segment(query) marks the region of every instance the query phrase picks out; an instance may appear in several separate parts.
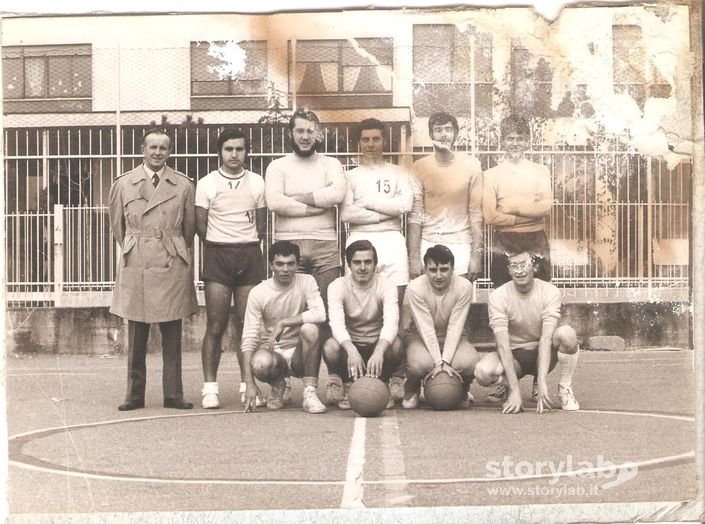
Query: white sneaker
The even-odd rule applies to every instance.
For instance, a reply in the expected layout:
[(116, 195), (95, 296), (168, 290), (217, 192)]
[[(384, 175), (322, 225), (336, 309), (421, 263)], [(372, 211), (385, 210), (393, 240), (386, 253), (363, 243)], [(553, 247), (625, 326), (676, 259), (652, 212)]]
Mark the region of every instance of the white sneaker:
[(270, 384), (271, 392), (266, 404), (267, 409), (273, 410), (277, 410), (283, 408), (285, 404), (285, 401), (283, 397), (286, 389), (286, 383), (283, 378)]
[(204, 384), (202, 391), (202, 407), (205, 409), (216, 409), (220, 408), (219, 397), (219, 390), (217, 382), (208, 382)]
[(389, 382), (389, 387), (391, 396), (393, 400), (398, 401), (403, 400), (404, 396), (404, 377), (392, 376)]
[(419, 394), (418, 392), (413, 394), (408, 398), (409, 399), (405, 398), (402, 400), (402, 407), (405, 409), (414, 409), (418, 408), (419, 400)]
[(328, 405), (336, 404), (343, 400), (344, 393), (343, 388), (343, 383), (341, 378), (337, 375), (329, 375), (328, 380), (326, 387), (326, 401)]
[(325, 406), (319, 399), (316, 392), (316, 388), (312, 386), (305, 386), (303, 394), (303, 410), (311, 414), (318, 414), (325, 413), (327, 410)]
[[(242, 382), (241, 381), (239, 389), (240, 397), (241, 404), (245, 405), (246, 399), (246, 383)], [(257, 394), (255, 403), (256, 407), (264, 407), (267, 403)]]
[(504, 384), (499, 384), (492, 393), (487, 396), (486, 401), (494, 403), (503, 403), (507, 401), (508, 395), (508, 387)]
[(580, 409), (578, 401), (575, 398), (574, 394), (572, 390), (572, 386), (564, 387), (560, 385), (558, 387), (559, 398), (560, 396), (562, 410), (571, 411), (576, 411)]
[(344, 382), (343, 387), (343, 398), (337, 402), (337, 408), (343, 410), (348, 410), (352, 409), (349, 399), (349, 388), (350, 384), (345, 384)]

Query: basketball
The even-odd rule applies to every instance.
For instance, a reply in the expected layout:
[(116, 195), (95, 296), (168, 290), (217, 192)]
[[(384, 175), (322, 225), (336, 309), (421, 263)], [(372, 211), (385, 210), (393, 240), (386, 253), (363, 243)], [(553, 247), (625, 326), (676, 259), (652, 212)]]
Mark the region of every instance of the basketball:
[(440, 372), (433, 378), (429, 378), (425, 383), (424, 388), (426, 401), (434, 410), (451, 410), (456, 409), (462, 400), (465, 394), (465, 389), (461, 380), (456, 376), (450, 376), (445, 372)]
[(388, 400), (389, 390), (387, 385), (380, 379), (369, 377), (361, 377), (351, 384), (348, 392), (348, 396), (350, 404), (354, 412), (359, 415), (365, 417), (375, 417), (384, 411)]

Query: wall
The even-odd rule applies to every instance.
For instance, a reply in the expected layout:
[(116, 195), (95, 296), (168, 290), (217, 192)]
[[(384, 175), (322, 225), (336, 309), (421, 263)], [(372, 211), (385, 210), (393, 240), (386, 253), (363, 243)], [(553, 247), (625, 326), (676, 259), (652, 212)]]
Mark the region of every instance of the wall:
[[(108, 312), (107, 308), (58, 308), (54, 309), (9, 309), (7, 313), (5, 349), (8, 354), (22, 353), (105, 355), (126, 353), (126, 323)], [(572, 304), (564, 305), (564, 318), (576, 329), (584, 345), (591, 337), (605, 335), (623, 338), (628, 350), (646, 346), (691, 347), (690, 311), (680, 303), (663, 303)], [(184, 321), (183, 340), (184, 351), (200, 351), (206, 323), (205, 307), (201, 307), (196, 315)], [(477, 304), (472, 306), (468, 324), (472, 342), (488, 343), (492, 341), (492, 334), (488, 327), (486, 304)], [(224, 351), (234, 351), (232, 318), (223, 340)], [(151, 328), (150, 351), (159, 351), (159, 331), (156, 325)]]

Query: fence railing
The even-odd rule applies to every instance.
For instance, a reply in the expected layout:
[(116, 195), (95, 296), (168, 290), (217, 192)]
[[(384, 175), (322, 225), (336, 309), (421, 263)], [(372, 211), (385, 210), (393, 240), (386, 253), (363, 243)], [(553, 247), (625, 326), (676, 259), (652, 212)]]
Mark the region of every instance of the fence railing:
[[(586, 148), (535, 147), (528, 157), (549, 167), (552, 174), (555, 204), (547, 225), (552, 248), (553, 278), (570, 300), (688, 300), (691, 178), (691, 163), (683, 162), (670, 171), (662, 160), (622, 151), (600, 152)], [(6, 295), (9, 306), (106, 306), (112, 289), (118, 253), (110, 231), (107, 210), (107, 192), (116, 175), (140, 164), (139, 141), (143, 128), (122, 128), (119, 156), (114, 129), (81, 128), (66, 130), (5, 130), (5, 211)], [(218, 166), (214, 144), (219, 126), (202, 126), (188, 129), (174, 129), (174, 151), (169, 163), (196, 181)], [(289, 150), (285, 126), (241, 126), (249, 133), (252, 149), (249, 160), (251, 170), (264, 174), (269, 163)], [(339, 124), (326, 129), (325, 153), (339, 158), (348, 169), (358, 162), (351, 125)], [(407, 146), (404, 124), (390, 125), (388, 161), (407, 165), (427, 152)], [(496, 165), (501, 154), (496, 151), (475, 151), (484, 169)], [(201, 249), (195, 245), (194, 281), (200, 282)], [(481, 289), (490, 288), (488, 277), (478, 281)], [(483, 271), (489, 276), (489, 256), (485, 257)], [(491, 230), (485, 230), (485, 246), (491, 242)]]

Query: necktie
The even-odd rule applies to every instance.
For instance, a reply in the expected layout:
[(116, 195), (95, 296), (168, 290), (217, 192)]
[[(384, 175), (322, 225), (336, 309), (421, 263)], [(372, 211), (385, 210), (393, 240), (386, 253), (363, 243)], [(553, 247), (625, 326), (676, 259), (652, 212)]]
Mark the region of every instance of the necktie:
[(157, 173), (154, 173), (153, 178), (152, 176), (153, 186), (156, 188), (159, 183), (160, 178), (159, 177)]

